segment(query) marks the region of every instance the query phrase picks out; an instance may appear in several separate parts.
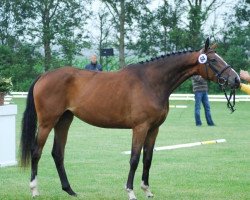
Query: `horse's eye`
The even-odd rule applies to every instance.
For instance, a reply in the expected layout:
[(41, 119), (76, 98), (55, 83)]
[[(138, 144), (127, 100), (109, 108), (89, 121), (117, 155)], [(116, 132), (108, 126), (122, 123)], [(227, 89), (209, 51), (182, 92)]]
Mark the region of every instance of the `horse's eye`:
[(210, 62), (215, 63), (218, 61), (215, 59), (211, 59)]

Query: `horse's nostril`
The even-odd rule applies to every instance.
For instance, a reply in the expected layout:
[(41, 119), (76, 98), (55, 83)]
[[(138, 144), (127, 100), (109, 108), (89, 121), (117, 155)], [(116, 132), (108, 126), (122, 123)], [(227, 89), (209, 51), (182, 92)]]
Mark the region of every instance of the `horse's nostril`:
[(235, 86), (238, 88), (240, 85), (240, 81), (239, 77), (235, 77)]

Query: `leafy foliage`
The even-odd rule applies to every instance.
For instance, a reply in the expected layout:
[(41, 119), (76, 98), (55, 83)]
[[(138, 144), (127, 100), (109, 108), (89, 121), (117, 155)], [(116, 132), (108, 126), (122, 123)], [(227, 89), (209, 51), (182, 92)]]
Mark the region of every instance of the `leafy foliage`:
[(228, 28), (227, 29), (223, 31), (223, 39), (218, 41), (219, 45), (219, 47), (218, 51), (225, 59), (228, 63), (235, 68), (237, 72), (241, 70), (239, 69), (250, 70), (250, 53), (249, 49), (250, 43), (250, 24), (249, 20), (250, 16), (250, 4), (244, 3), (239, 3), (235, 9), (235, 13), (225, 17), (232, 19), (226, 24)]
[(36, 52), (35, 52), (33, 47), (29, 45), (23, 45), (13, 50), (11, 49), (7, 46), (0, 46), (0, 58), (1, 56), (0, 62), (1, 76), (4, 77), (12, 77), (13, 86), (13, 90), (18, 91), (27, 91), (29, 87), (33, 81), (35, 77), (43, 71), (37, 71), (35, 68), (41, 60), (42, 58), (40, 54)]
[[(210, 30), (205, 28), (209, 15), (227, 3), (225, 0), (215, 0), (203, 1), (183, 0), (171, 1), (163, 0), (158, 6), (154, 8), (151, 0), (144, 1), (140, 0), (133, 1), (129, 0), (116, 1), (106, 0), (98, 0), (101, 8), (92, 7), (92, 1), (86, 0), (82, 1), (78, 0), (2, 0), (0, 6), (0, 77), (12, 77), (13, 90), (22, 91), (27, 91), (33, 80), (40, 74), (46, 71), (66, 65), (74, 65), (81, 68), (88, 62), (88, 54), (82, 56), (86, 52), (94, 52), (90, 48), (98, 52), (103, 48), (114, 48), (115, 56), (106, 58), (100, 57), (100, 61), (103, 65), (104, 70), (118, 70), (126, 64), (133, 63), (173, 51), (201, 48), (205, 36), (212, 35), (212, 39), (219, 44), (218, 52), (238, 73), (240, 69), (250, 70), (250, 30), (249, 26), (250, 10), (250, 1), (238, 1), (232, 12), (227, 12), (223, 20), (225, 27), (215, 27), (217, 18)], [(187, 81), (178, 88), (176, 92), (192, 92), (191, 82)], [(210, 84), (210, 93), (219, 91), (216, 85)]]
[(12, 89), (13, 85), (11, 81), (11, 78), (6, 78), (0, 77), (0, 92), (3, 93), (9, 93)]

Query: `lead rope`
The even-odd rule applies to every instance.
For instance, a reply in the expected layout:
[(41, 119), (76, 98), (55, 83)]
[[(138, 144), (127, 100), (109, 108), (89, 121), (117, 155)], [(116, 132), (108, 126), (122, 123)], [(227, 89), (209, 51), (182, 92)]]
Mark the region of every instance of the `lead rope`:
[[(232, 114), (236, 109), (234, 108), (235, 104), (235, 89), (232, 89), (230, 93), (230, 94), (229, 98), (228, 96), (224, 88), (223, 87), (224, 94), (227, 100), (227, 106), (231, 111)], [(231, 102), (231, 98), (233, 97), (233, 102)]]

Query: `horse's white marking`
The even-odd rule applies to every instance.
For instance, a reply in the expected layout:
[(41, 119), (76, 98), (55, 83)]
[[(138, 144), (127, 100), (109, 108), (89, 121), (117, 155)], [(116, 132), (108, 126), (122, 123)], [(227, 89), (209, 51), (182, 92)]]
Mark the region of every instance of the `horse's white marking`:
[(215, 54), (216, 56), (223, 61), (226, 66), (228, 65), (224, 59), (220, 57), (216, 52)]
[(126, 192), (127, 190), (129, 200), (137, 200), (136, 196), (135, 195), (133, 190), (131, 189), (126, 188)]
[[(228, 63), (227, 65), (226, 61), (224, 61), (224, 59), (219, 56), (219, 55), (215, 53), (215, 55), (219, 58), (224, 62), (227, 67)], [(232, 68), (230, 68), (237, 76), (238, 80), (240, 80), (240, 78), (237, 72)]]
[(141, 184), (141, 189), (144, 191), (147, 198), (152, 198), (154, 196), (151, 191), (150, 192), (149, 186), (144, 184), (144, 181), (142, 181)]
[(39, 196), (38, 187), (38, 183), (37, 178), (36, 176), (34, 180), (30, 182), (30, 188), (32, 193), (32, 197), (34, 197)]
[(237, 76), (238, 80), (240, 80), (240, 77), (236, 71), (232, 68), (231, 69), (234, 73), (235, 71), (235, 73)]

